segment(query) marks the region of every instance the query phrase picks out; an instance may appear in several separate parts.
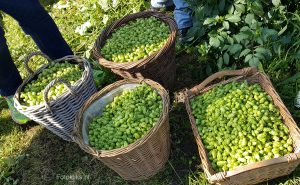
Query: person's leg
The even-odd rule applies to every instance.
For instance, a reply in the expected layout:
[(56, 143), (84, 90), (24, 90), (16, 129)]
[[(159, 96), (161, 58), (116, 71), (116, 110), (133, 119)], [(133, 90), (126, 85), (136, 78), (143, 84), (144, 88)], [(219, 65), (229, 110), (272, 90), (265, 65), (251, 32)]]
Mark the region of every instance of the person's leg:
[(16, 67), (13, 62), (6, 43), (6, 40), (4, 36), (4, 32), (1, 26), (0, 27), (0, 95), (3, 96), (10, 96), (14, 94), (18, 87), (22, 82), (22, 80)]
[[(65, 41), (61, 35), (57, 27), (52, 19), (45, 10), (40, 4), (38, 0), (0, 0), (0, 10), (10, 15), (17, 20), (23, 29), (27, 34), (31, 35), (34, 40), (41, 50), (43, 52), (53, 59), (60, 58), (67, 55), (73, 54), (70, 48)], [(0, 39), (0, 94), (5, 97), (6, 100), (11, 111), (12, 118), (18, 123), (23, 124), (27, 123), (30, 120), (17, 111), (14, 106), (12, 96), (22, 81), (20, 76), (13, 62), (8, 50), (4, 36), (3, 30), (1, 28)]]
[(38, 0), (0, 0), (0, 10), (1, 10), (10, 15), (17, 20), (24, 31), (31, 36), (38, 46), (40, 50), (50, 57), (51, 59), (55, 59), (60, 58), (64, 56), (73, 54), (70, 48), (60, 33), (54, 21), (42, 6)]
[(29, 120), (28, 118), (17, 111), (13, 105), (13, 96), (15, 92), (19, 86), (22, 82), (22, 80), (16, 67), (13, 62), (7, 46), (5, 37), (4, 36), (4, 32), (1, 26), (0, 27), (0, 95), (3, 96), (6, 100), (10, 110), (11, 110), (11, 115), (14, 121), (20, 124), (24, 124), (28, 122)]
[(174, 4), (175, 4), (174, 17), (175, 19), (180, 33), (184, 35), (181, 36), (185, 36), (186, 33), (188, 29), (189, 28), (193, 26), (192, 17), (192, 11), (189, 7), (188, 3), (183, 0), (173, 0)]

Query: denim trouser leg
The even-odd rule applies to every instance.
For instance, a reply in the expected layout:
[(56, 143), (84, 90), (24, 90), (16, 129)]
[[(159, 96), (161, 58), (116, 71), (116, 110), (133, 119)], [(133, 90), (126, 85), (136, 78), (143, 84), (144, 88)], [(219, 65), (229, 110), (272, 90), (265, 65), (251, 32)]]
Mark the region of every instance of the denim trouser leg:
[(24, 31), (31, 36), (41, 50), (42, 51), (47, 54), (50, 58), (54, 59), (62, 57), (73, 53), (61, 35), (58, 29), (53, 20), (50, 16), (41, 5), (38, 0), (0, 0), (0, 10), (1, 10), (10, 15), (17, 20)]
[(9, 96), (14, 94), (18, 87), (22, 82), (22, 80), (16, 67), (13, 62), (7, 46), (6, 41), (4, 36), (4, 32), (1, 26), (0, 27), (0, 95), (5, 96)]
[[(31, 36), (42, 52), (48, 55), (52, 59), (56, 59), (68, 55), (73, 54), (70, 48), (67, 44), (63, 38), (54, 22), (50, 16), (41, 5), (38, 0), (0, 0), (0, 10), (10, 15), (17, 20), (24, 31)], [(12, 95), (20, 84), (18, 79), (21, 78), (17, 72), (9, 54), (3, 34), (3, 29), (0, 34), (1, 53), (0, 54), (0, 94), (4, 96)], [(4, 69), (6, 72), (10, 75), (5, 75)]]
[(174, 17), (176, 21), (178, 28), (178, 29), (182, 29), (192, 27), (193, 23), (192, 22), (192, 12), (190, 8), (189, 7), (188, 3), (185, 2), (185, 0), (173, 0), (173, 3), (172, 0), (151, 0), (151, 5), (156, 8), (161, 8), (171, 6), (174, 2), (175, 8), (174, 13)]
[(192, 12), (190, 8), (189, 7), (188, 3), (187, 3), (183, 0), (173, 0), (174, 4), (175, 4), (174, 17), (176, 21), (178, 28), (178, 29), (182, 29), (191, 27), (193, 26), (192, 17)]

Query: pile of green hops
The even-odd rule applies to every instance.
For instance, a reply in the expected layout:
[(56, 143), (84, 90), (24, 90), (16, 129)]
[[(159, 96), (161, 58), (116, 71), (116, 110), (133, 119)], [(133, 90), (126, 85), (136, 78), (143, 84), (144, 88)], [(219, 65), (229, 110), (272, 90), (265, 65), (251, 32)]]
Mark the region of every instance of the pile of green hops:
[(101, 49), (101, 53), (104, 57), (106, 59), (110, 61), (122, 63), (125, 62), (131, 62), (146, 58), (152, 54), (160, 50), (166, 43), (170, 33), (169, 27), (163, 22), (154, 17), (148, 18), (142, 18), (132, 21), (116, 30), (106, 42), (105, 46)]
[(111, 103), (107, 104), (103, 111), (102, 115), (94, 118), (88, 127), (89, 129), (88, 133), (90, 146), (100, 150), (110, 150), (125, 147), (146, 135), (152, 127), (156, 125), (162, 113), (163, 104), (161, 96), (147, 84), (143, 84), (131, 90), (124, 90), (121, 95), (115, 97)]
[[(33, 106), (38, 105), (44, 103), (44, 90), (45, 88), (52, 80), (57, 79), (62, 79), (67, 81), (71, 83), (71, 85), (75, 84), (82, 76), (83, 70), (77, 65), (65, 62), (63, 63), (52, 63), (38, 75), (37, 79), (32, 81), (28, 84), (25, 87), (23, 91), (20, 96), (22, 102), (27, 106)], [(53, 100), (62, 94), (67, 90), (67, 87), (63, 84), (55, 84), (50, 90), (48, 95), (49, 99), (49, 100)]]
[(289, 135), (289, 130), (283, 122), (278, 108), (273, 103), (272, 99), (268, 94), (264, 92), (259, 84), (249, 85), (245, 82), (243, 83), (233, 82), (226, 85), (220, 85), (205, 93), (192, 99), (191, 103), (193, 116), (195, 117), (197, 128), (205, 147), (209, 153), (209, 159), (212, 163), (213, 170), (219, 171), (225, 171), (232, 170), (236, 167), (256, 162), (273, 158), (277, 158), (293, 152), (293, 141)]

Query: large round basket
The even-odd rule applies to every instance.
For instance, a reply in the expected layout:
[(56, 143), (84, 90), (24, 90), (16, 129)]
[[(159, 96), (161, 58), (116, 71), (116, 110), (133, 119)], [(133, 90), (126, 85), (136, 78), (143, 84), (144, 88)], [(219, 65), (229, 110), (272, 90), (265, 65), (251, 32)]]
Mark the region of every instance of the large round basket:
[[(130, 180), (134, 181), (147, 179), (160, 171), (164, 166), (168, 159), (170, 151), (169, 120), (168, 112), (169, 110), (169, 96), (166, 90), (159, 84), (151, 80), (127, 79), (129, 80), (124, 80), (118, 81), (106, 87), (92, 96), (83, 106), (80, 110), (76, 119), (76, 122), (74, 134), (74, 141), (85, 151), (90, 154), (91, 154), (101, 161), (107, 166), (117, 172), (120, 176), (126, 180)], [(101, 115), (102, 110), (108, 103), (112, 102), (114, 97), (120, 95), (124, 89), (131, 89), (141, 84), (142, 82), (146, 83), (159, 93), (162, 98), (163, 104), (163, 109), (160, 118), (154, 127), (144, 136), (135, 142), (126, 147), (110, 150), (98, 150), (89, 146), (88, 135), (87, 137), (88, 129), (88, 125), (94, 117)], [(105, 102), (101, 106), (101, 102)]]
[[(18, 111), (25, 115), (32, 120), (44, 126), (49, 130), (55, 134), (63, 139), (68, 141), (72, 141), (71, 134), (74, 128), (74, 124), (76, 115), (78, 111), (86, 100), (93, 94), (96, 92), (96, 87), (93, 79), (91, 66), (90, 66), (89, 62), (82, 58), (77, 56), (67, 56), (63, 58), (52, 61), (45, 55), (39, 52), (37, 52), (28, 56), (25, 62), (25, 67), (30, 75), (21, 85), (17, 90), (14, 96), (14, 104)], [(43, 104), (32, 106), (26, 106), (21, 103), (20, 95), (26, 85), (32, 81), (36, 79), (39, 74), (52, 63), (58, 63), (66, 61), (73, 64), (79, 65), (81, 69), (83, 69), (82, 77), (73, 85), (63, 79), (56, 79), (50, 82), (46, 87), (44, 91), (44, 97), (45, 103)], [(69, 91), (65, 92), (60, 96), (54, 100), (50, 101), (48, 99), (48, 93), (51, 87), (58, 83), (62, 83), (67, 86)], [(44, 65), (34, 72), (29, 68), (27, 63), (32, 57), (37, 55), (40, 55), (44, 57), (48, 60), (48, 64)]]
[[(143, 77), (148, 78), (160, 83), (167, 89), (171, 89), (174, 83), (176, 71), (175, 56), (175, 40), (177, 31), (177, 27), (175, 21), (170, 17), (165, 14), (159, 12), (153, 11), (145, 11), (128, 15), (117, 21), (112, 24), (105, 29), (97, 39), (93, 49), (93, 55), (99, 62), (103, 66), (110, 69), (115, 73), (119, 75), (124, 78), (135, 78), (137, 73), (141, 73)], [(134, 61), (123, 63), (118, 63), (111, 61), (106, 60), (101, 54), (101, 48), (105, 45), (106, 41), (111, 35), (114, 31), (131, 21), (135, 20), (139, 18), (147, 18), (152, 16), (155, 17), (162, 21), (168, 25), (170, 29), (170, 34), (168, 38), (167, 43), (157, 52), (144, 59), (138, 61)]]
[[(275, 90), (269, 78), (264, 73), (258, 72), (256, 68), (246, 68), (239, 70), (229, 70), (221, 71), (210, 76), (200, 84), (192, 88), (187, 90), (183, 93), (183, 97), (190, 120), (193, 132), (197, 145), (203, 168), (209, 182), (213, 184), (224, 185), (250, 185), (255, 184), (289, 174), (297, 167), (300, 162), (300, 131), (288, 110)], [(260, 84), (264, 90), (272, 99), (274, 103), (279, 109), (284, 124), (288, 127), (290, 136), (293, 140), (294, 148), (294, 153), (289, 154), (280, 157), (253, 163), (238, 167), (230, 171), (215, 172), (213, 168), (208, 156), (208, 152), (204, 145), (197, 128), (195, 118), (193, 115), (190, 100), (196, 96), (201, 96), (211, 89), (219, 85), (229, 83), (235, 81), (240, 81), (238, 82), (246, 81), (250, 84)], [(225, 77), (232, 77), (226, 80)], [(220, 80), (216, 82), (217, 79), (222, 79)]]

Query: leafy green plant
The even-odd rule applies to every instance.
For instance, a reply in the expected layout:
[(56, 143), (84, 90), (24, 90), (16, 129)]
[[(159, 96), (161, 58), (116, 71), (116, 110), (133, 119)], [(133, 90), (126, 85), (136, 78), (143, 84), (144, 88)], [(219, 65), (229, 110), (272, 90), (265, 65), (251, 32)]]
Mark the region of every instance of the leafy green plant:
[(286, 26), (288, 30), (286, 35), (281, 38), (280, 42), (286, 45), (278, 44), (275, 49), (276, 53), (272, 59), (268, 61), (263, 61), (263, 64), (265, 71), (271, 78), (275, 82), (279, 82), (287, 78), (300, 71), (300, 63), (299, 65), (300, 55), (300, 27), (299, 28), (300, 18), (299, 13), (298, 11), (294, 13), (289, 13), (289, 18)]
[(112, 72), (107, 69), (102, 67), (98, 62), (92, 59), (91, 59), (88, 61), (92, 64), (93, 68), (93, 75), (97, 89), (98, 88), (104, 87), (104, 86), (112, 83), (117, 79), (116, 75), (112, 73)]
[(280, 96), (291, 113), (292, 113), (293, 117), (294, 117), (300, 120), (300, 110), (295, 107), (295, 99), (297, 95), (297, 94), (300, 90), (300, 72), (298, 72), (298, 73), (291, 77), (275, 85), (278, 91)]
[(18, 166), (19, 162), (23, 160), (26, 156), (27, 155), (21, 155), (15, 158), (12, 157), (0, 158), (0, 183), (4, 185), (17, 185), (19, 181), (18, 180), (13, 178), (12, 176), (15, 172), (15, 170)]
[(238, 68), (246, 66), (254, 66), (262, 68), (262, 62), (271, 60), (275, 56), (280, 54), (280, 50), (282, 51), (292, 44), (292, 32), (293, 26), (288, 27), (289, 19), (286, 6), (282, 5), (279, 0), (273, 0), (271, 5), (267, 0), (238, 0), (234, 1), (228, 0), (213, 0), (209, 1), (195, 0), (188, 1), (194, 11), (194, 27), (190, 30), (188, 34), (191, 40), (195, 39), (199, 41), (196, 52), (199, 57), (199, 61), (210, 61), (211, 65), (210, 67), (214, 65), (219, 70), (226, 68)]

